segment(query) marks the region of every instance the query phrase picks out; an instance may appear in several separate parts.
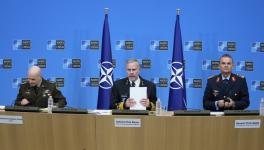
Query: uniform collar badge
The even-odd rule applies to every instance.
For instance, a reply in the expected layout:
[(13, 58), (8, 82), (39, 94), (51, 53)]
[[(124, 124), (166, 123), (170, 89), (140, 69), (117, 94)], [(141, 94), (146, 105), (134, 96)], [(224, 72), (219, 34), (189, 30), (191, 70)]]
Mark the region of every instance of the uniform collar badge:
[(232, 80), (234, 83), (236, 80), (236, 79), (233, 75)]
[(219, 82), (220, 80), (220, 78), (218, 76), (216, 79), (216, 82)]

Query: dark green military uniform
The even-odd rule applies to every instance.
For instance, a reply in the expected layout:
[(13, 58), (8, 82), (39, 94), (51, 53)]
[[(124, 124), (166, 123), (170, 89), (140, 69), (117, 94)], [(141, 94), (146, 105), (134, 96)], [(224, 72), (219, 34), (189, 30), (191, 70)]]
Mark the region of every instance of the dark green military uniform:
[(59, 90), (57, 89), (55, 84), (49, 81), (42, 79), (41, 85), (38, 87), (31, 87), (29, 83), (27, 83), (21, 84), (18, 95), (17, 96), (15, 104), (16, 105), (20, 106), (21, 104), (22, 99), (27, 99), (30, 103), (25, 106), (33, 106), (37, 107), (46, 108), (48, 104), (48, 95), (52, 94), (51, 95), (54, 101), (58, 107), (64, 107), (67, 103), (65, 98)]
[[(215, 105), (215, 101), (222, 100), (226, 99), (227, 97), (232, 99), (235, 103), (235, 108), (232, 108), (238, 110), (242, 110), (248, 107), (250, 103), (249, 98), (248, 88), (247, 86), (246, 79), (243, 77), (235, 74), (231, 74), (229, 80), (227, 81), (223, 81), (222, 79), (222, 75), (220, 74), (212, 77), (207, 80), (207, 85), (204, 93), (203, 102), (204, 109), (213, 110), (217, 110), (217, 108)], [(220, 109), (218, 110), (222, 110), (224, 109)]]

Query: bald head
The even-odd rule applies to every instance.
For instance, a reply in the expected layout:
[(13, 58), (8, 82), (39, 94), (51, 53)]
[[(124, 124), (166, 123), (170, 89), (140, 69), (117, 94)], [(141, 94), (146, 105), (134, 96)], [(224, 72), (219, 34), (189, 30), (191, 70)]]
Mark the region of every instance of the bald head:
[(41, 69), (37, 66), (33, 66), (29, 68), (28, 73), (28, 81), (31, 87), (32, 86), (40, 86), (42, 80), (41, 73)]

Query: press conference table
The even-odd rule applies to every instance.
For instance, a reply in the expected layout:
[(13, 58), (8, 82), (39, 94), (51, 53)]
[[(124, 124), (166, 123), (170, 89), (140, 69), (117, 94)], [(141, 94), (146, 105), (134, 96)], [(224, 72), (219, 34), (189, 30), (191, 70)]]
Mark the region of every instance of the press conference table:
[[(0, 116), (6, 115), (9, 116), (22, 116), (23, 120), (23, 124), (0, 124), (0, 150), (263, 150), (264, 146), (264, 124), (263, 126), (264, 117), (256, 116), (222, 116), (218, 117), (214, 116), (180, 116), (176, 117), (156, 116), (125, 116), (121, 115), (117, 116), (101, 116), (82, 114), (55, 114), (39, 113), (17, 112), (0, 112)], [(136, 119), (141, 119), (141, 127), (137, 128), (116, 128), (114, 122), (115, 118)], [(234, 120), (255, 120), (261, 120), (261, 128), (241, 129), (234, 128)]]

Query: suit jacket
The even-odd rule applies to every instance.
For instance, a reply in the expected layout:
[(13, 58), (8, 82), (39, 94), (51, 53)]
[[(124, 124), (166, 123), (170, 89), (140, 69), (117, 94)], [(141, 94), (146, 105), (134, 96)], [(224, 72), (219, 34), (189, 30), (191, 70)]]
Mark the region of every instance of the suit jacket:
[(44, 108), (47, 107), (48, 99), (48, 94), (51, 94), (55, 104), (56, 102), (59, 108), (60, 107), (64, 107), (67, 103), (65, 98), (59, 90), (57, 89), (55, 84), (43, 79), (42, 80), (40, 87), (31, 87), (29, 83), (28, 82), (20, 85), (19, 93), (18, 93), (15, 104), (16, 105), (20, 106), (21, 105), (21, 101), (24, 97), (25, 98), (30, 102), (28, 105), (25, 106), (31, 106)]
[[(228, 97), (235, 101), (235, 110), (242, 110), (248, 107), (250, 103), (249, 98), (248, 88), (247, 86), (246, 79), (243, 77), (235, 74), (231, 74), (231, 75), (227, 85), (222, 80), (222, 78), (221, 74), (212, 77), (207, 80), (207, 85), (204, 94), (203, 99), (203, 103), (204, 109), (212, 110), (216, 110), (215, 101), (222, 100), (226, 98), (224, 97)], [(218, 110), (222, 110), (224, 109), (220, 109)]]
[[(128, 78), (124, 78), (116, 81), (115, 80), (112, 90), (112, 94), (111, 98), (110, 107), (112, 109), (117, 109), (121, 102), (122, 103), (124, 109), (129, 109), (125, 107), (124, 103), (130, 96), (129, 90), (130, 88), (130, 83)], [(155, 103), (157, 99), (156, 94), (156, 88), (155, 84), (151, 82), (140, 77), (140, 87), (147, 87), (147, 97), (150, 101), (150, 107), (146, 108), (149, 110), (154, 109), (151, 107), (155, 107)]]

